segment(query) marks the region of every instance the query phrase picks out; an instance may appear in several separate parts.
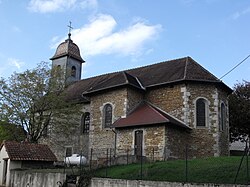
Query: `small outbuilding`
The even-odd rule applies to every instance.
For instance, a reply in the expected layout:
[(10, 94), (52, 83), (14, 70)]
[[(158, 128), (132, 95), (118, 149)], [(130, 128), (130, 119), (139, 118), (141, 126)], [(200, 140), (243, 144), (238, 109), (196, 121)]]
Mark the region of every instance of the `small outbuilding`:
[(4, 141), (1, 146), (0, 149), (0, 185), (4, 185), (9, 186), (10, 180), (10, 170), (14, 169), (41, 168), (47, 168), (53, 166), (53, 163), (58, 160), (57, 159), (56, 157), (47, 145), (39, 144), (27, 143), (25, 142), (21, 143), (13, 141)]

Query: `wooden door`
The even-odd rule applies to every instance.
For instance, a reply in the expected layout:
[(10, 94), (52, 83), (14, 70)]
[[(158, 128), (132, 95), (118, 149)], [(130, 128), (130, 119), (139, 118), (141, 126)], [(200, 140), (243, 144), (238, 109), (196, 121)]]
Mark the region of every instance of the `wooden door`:
[(142, 130), (139, 130), (135, 131), (135, 138), (134, 147), (135, 155), (138, 157), (142, 156), (143, 139), (143, 132)]

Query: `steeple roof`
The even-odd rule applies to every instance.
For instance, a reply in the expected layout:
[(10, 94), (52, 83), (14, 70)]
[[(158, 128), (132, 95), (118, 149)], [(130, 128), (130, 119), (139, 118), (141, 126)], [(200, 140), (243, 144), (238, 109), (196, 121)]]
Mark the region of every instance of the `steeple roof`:
[(67, 39), (58, 46), (56, 51), (54, 55), (50, 60), (58, 59), (58, 58), (66, 56), (74, 58), (78, 60), (82, 63), (85, 62), (82, 58), (80, 54), (80, 51), (78, 46), (72, 41), (70, 37), (71, 36), (70, 32), (68, 36), (68, 39)]

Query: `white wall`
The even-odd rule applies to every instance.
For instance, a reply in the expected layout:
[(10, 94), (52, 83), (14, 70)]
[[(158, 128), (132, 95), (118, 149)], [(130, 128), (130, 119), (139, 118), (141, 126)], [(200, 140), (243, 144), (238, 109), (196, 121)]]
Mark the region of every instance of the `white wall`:
[(7, 165), (6, 182), (6, 186), (9, 186), (10, 182), (10, 170), (12, 169), (21, 168), (21, 161), (11, 161), (9, 158), (8, 154), (7, 154), (5, 146), (3, 145), (2, 149), (0, 151), (0, 185), (3, 185), (4, 181), (3, 181), (5, 176), (4, 167), (5, 160), (7, 160)]
[(6, 150), (5, 146), (3, 144), (3, 146), (0, 151), (0, 185), (4, 184), (3, 183), (4, 175), (4, 159), (8, 159), (8, 163), (9, 161), (8, 157), (9, 158), (7, 153)]

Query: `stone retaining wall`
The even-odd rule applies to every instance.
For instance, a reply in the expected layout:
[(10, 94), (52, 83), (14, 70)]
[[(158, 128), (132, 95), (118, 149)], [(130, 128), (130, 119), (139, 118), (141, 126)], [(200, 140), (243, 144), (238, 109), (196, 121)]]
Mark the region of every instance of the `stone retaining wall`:
[(214, 184), (206, 183), (202, 184), (186, 183), (171, 182), (153, 181), (133, 180), (112, 179), (99, 178), (93, 178), (91, 181), (91, 186), (89, 187), (244, 187), (248, 185), (243, 185), (223, 184)]
[(62, 183), (64, 182), (66, 178), (66, 174), (62, 173), (33, 173), (26, 170), (24, 171), (15, 170), (11, 170), (10, 175), (10, 180), (11, 178), (10, 185), (12, 187), (55, 187), (59, 187), (59, 185), (58, 181), (60, 181)]

